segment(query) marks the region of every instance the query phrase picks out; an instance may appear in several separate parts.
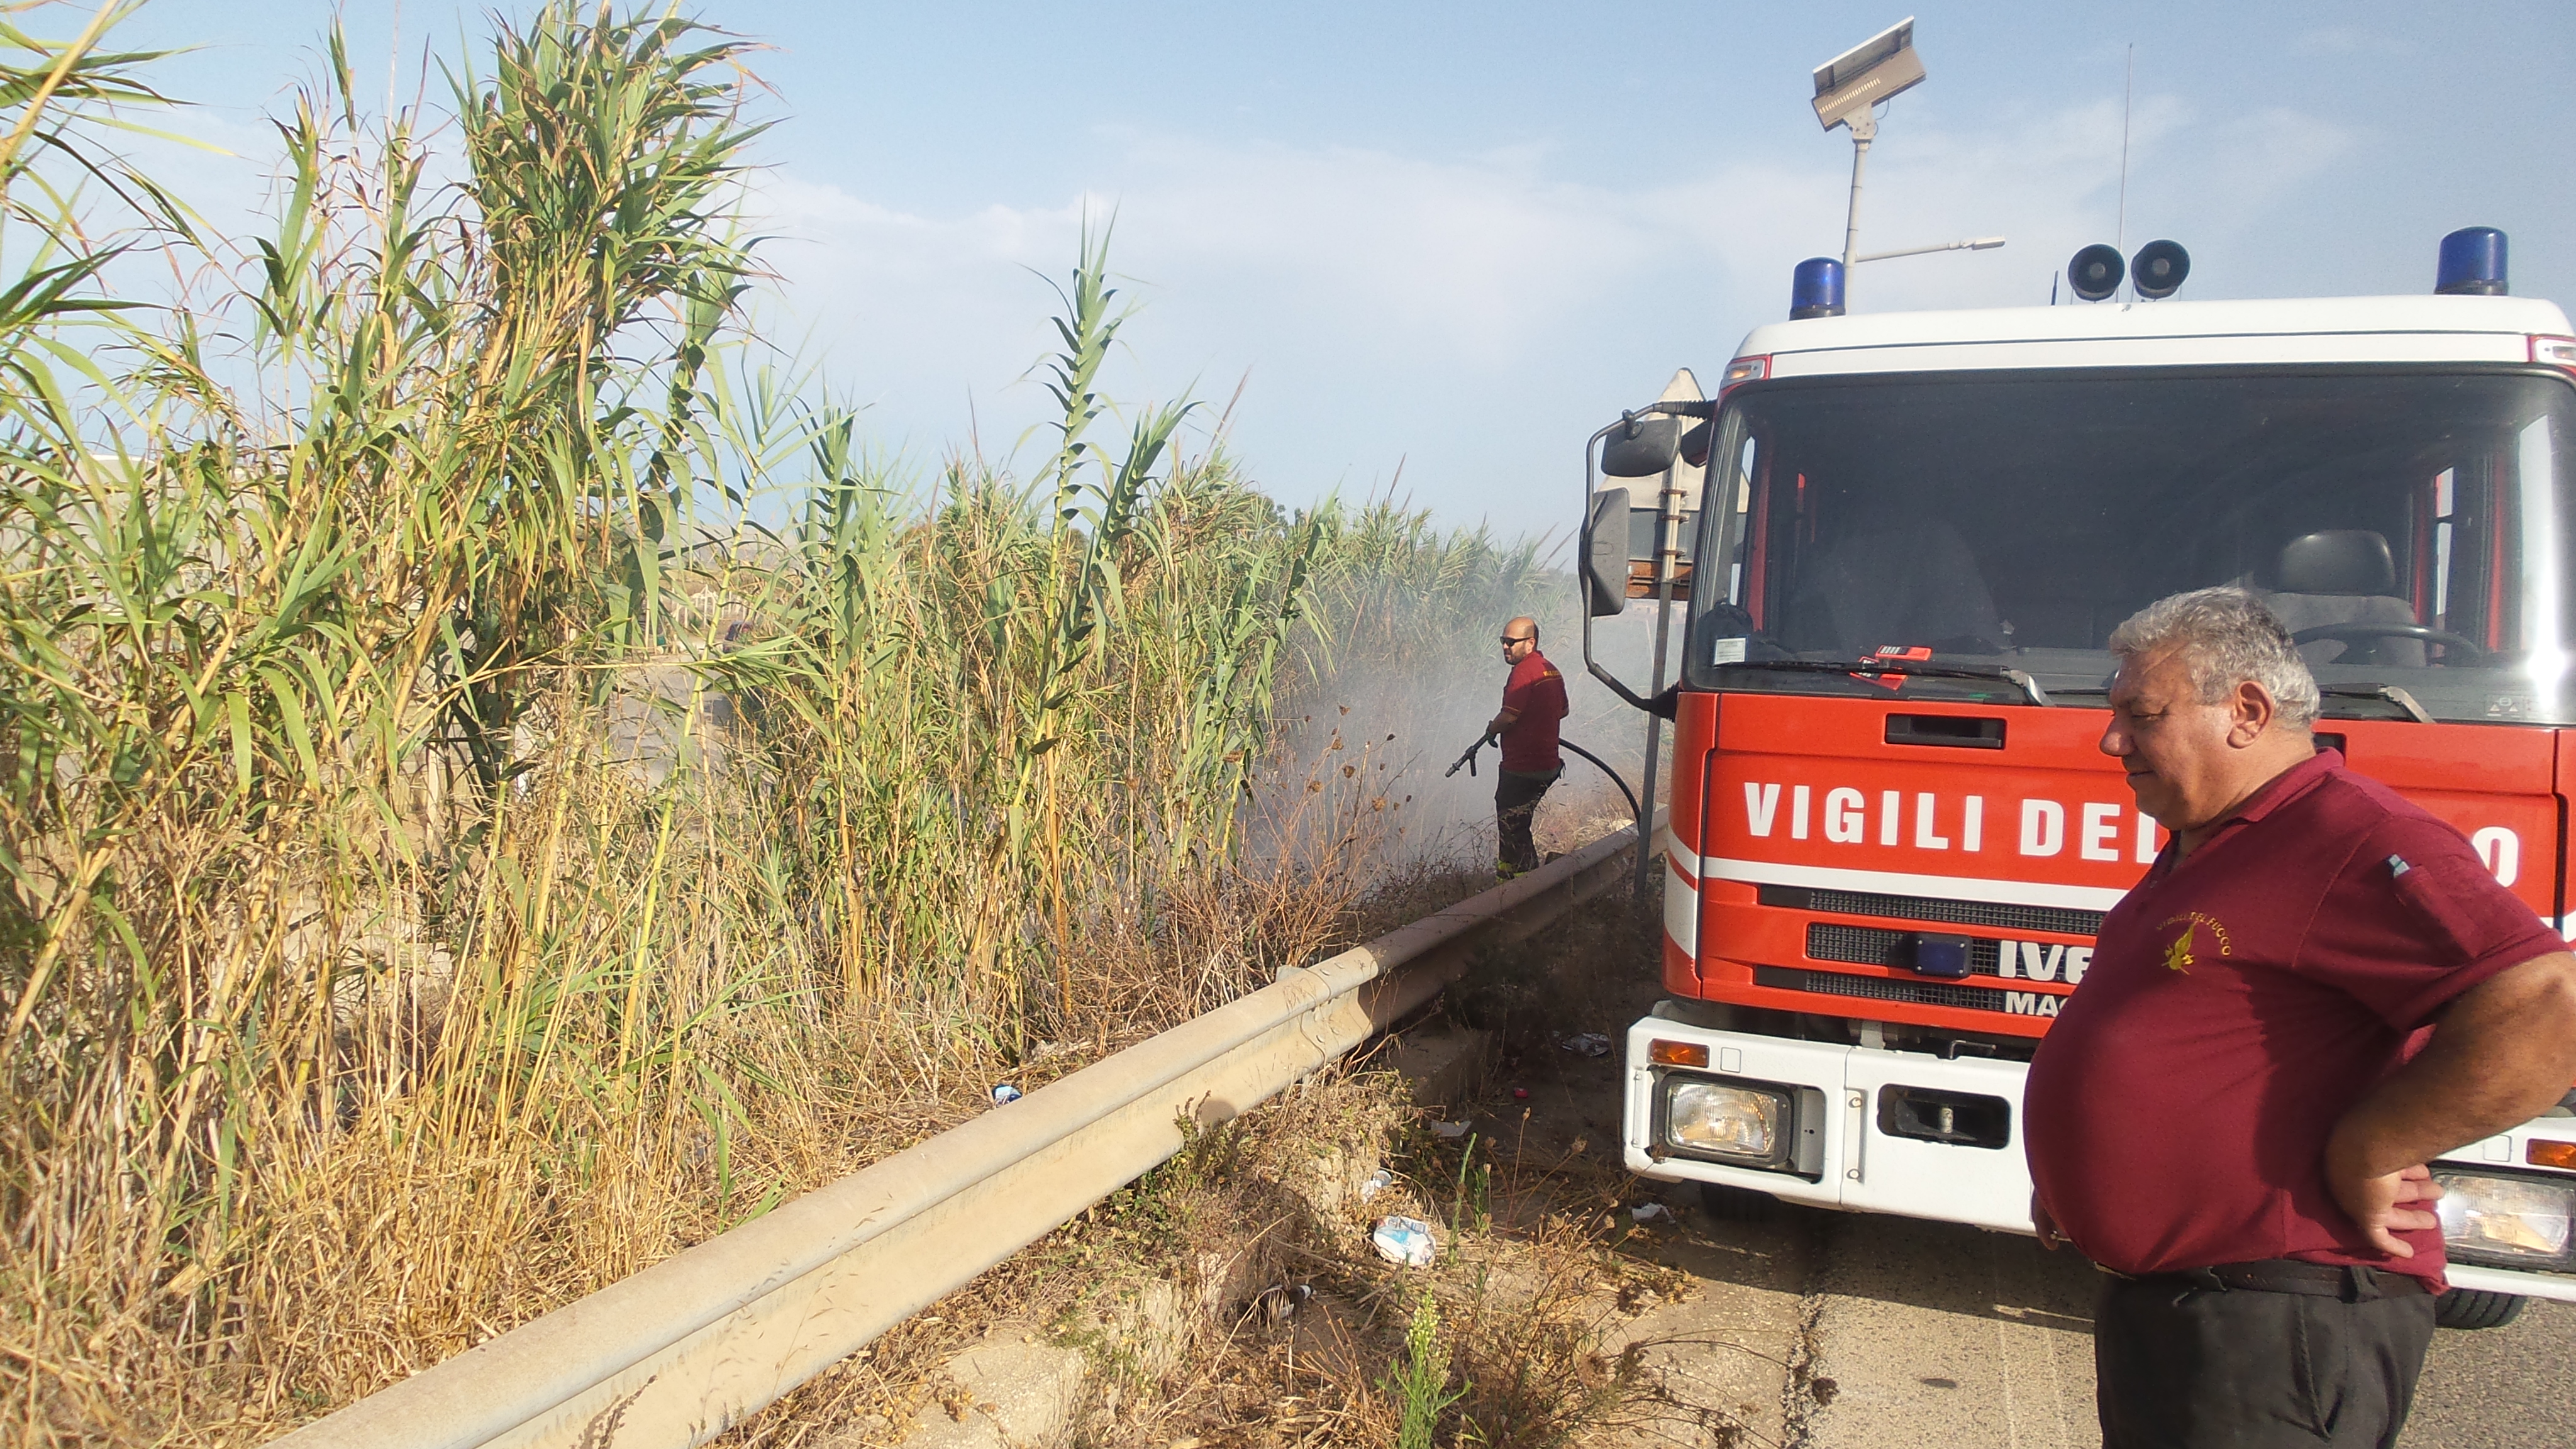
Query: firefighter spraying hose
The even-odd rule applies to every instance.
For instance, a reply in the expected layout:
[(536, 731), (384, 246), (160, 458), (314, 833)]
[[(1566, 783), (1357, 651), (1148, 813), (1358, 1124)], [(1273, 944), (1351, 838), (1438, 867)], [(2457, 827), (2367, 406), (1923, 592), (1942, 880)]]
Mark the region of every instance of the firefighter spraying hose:
[[(1558, 729), (1569, 708), (1563, 677), (1538, 649), (1539, 629), (1533, 618), (1522, 616), (1508, 620), (1500, 637), (1503, 660), (1510, 669), (1498, 711), (1486, 724), (1476, 749), (1489, 739), (1500, 743), (1495, 801), (1498, 837), (1496, 875), (1507, 880), (1536, 868), (1541, 863), (1532, 834), (1532, 821), (1541, 798), (1563, 773)], [(1472, 765), (1475, 747), (1459, 763)]]
[[(1560, 737), (1558, 743), (1561, 750), (1577, 755), (1598, 767), (1621, 792), (1634, 816), (1642, 822), (1642, 812), (1635, 792), (1618, 772), (1610, 764), (1586, 749)], [(1444, 778), (1454, 776), (1463, 766), (1473, 778), (1477, 773), (1477, 757), (1480, 751), (1494, 741), (1491, 735), (1476, 740), (1444, 773)]]

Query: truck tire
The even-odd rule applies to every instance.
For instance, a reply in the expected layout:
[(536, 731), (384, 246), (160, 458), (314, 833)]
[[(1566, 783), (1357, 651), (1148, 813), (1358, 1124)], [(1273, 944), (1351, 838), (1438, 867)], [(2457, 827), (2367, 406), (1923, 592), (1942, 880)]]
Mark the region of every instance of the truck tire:
[(2466, 1330), (2495, 1328), (2510, 1324), (2520, 1316), (2527, 1301), (2524, 1296), (2483, 1290), (2451, 1289), (2436, 1300), (2436, 1323), (2442, 1327)]
[(1712, 1219), (1723, 1222), (1765, 1222), (1773, 1220), (1779, 1215), (1782, 1205), (1779, 1199), (1767, 1193), (1730, 1185), (1702, 1182), (1700, 1186), (1704, 1209)]

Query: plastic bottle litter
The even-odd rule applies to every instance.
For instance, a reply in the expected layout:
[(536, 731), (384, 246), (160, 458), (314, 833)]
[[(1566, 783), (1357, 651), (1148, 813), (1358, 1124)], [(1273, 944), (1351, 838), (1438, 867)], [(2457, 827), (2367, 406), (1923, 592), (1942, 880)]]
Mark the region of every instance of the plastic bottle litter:
[(1608, 1055), (1613, 1047), (1609, 1037), (1595, 1033), (1583, 1033), (1566, 1037), (1561, 1043), (1563, 1049), (1583, 1056), (1596, 1058)]
[(1640, 1224), (1663, 1220), (1671, 1220), (1676, 1216), (1668, 1206), (1660, 1202), (1648, 1202), (1631, 1207), (1630, 1212), (1633, 1221)]
[(1379, 1221), (1372, 1233), (1372, 1245), (1381, 1257), (1404, 1266), (1423, 1267), (1432, 1263), (1436, 1255), (1436, 1242), (1432, 1226), (1423, 1220), (1399, 1216), (1391, 1216)]
[(1373, 1174), (1361, 1184), (1358, 1190), (1359, 1199), (1364, 1203), (1370, 1201), (1381, 1192), (1392, 1185), (1394, 1179), (1390, 1171), (1382, 1169)]
[(1435, 1137), (1445, 1140), (1456, 1140), (1466, 1135), (1469, 1124), (1465, 1122), (1432, 1121), (1430, 1128)]
[(998, 1105), (1005, 1104), (1021, 1099), (1024, 1094), (1016, 1085), (1007, 1082), (998, 1084), (991, 1088), (990, 1095), (993, 1102)]

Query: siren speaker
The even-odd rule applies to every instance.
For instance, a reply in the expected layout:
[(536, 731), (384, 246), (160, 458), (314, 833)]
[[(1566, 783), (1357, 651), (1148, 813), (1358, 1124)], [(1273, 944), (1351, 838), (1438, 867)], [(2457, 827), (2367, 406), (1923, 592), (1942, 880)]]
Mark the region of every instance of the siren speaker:
[(2133, 288), (2141, 298), (2161, 299), (2172, 295), (2187, 278), (2190, 268), (2188, 253), (2180, 244), (2165, 238), (2146, 243), (2131, 259), (2129, 271)]
[(2112, 297), (2124, 276), (2124, 262), (2116, 248), (2107, 244), (2093, 244), (2079, 250), (2071, 260), (2067, 274), (2074, 293), (2085, 301), (2098, 301)]

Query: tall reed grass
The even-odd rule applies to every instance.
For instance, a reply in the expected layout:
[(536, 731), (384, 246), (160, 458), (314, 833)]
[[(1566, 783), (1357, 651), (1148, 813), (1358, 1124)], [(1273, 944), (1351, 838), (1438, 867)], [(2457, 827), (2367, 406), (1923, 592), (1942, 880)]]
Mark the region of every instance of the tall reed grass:
[[(996, 1073), (1033, 1074), (1223, 1000), (1334, 933), (1403, 803), (1363, 721), (1295, 747), (1283, 727), (1337, 675), (1478, 639), (1545, 582), (1535, 548), (1447, 534), (1391, 503), (1284, 511), (1220, 451), (1182, 455), (1186, 401), (1120, 414), (1099, 386), (1124, 310), (1099, 237), (1085, 241), (1042, 374), (1058, 420), (1026, 475), (959, 456), (921, 486), (874, 459), (850, 410), (748, 359), (758, 263), (737, 218), (752, 143), (745, 42), (677, 14), (549, 0), (454, 76), (446, 112), (363, 113), (336, 34), (323, 76), (276, 124), (285, 160), (272, 224), (241, 243), (216, 236), (107, 144), (155, 95), (149, 55), (107, 50), (122, 0), (66, 42), (0, 27), (0, 865), (1, 1409), (22, 1441), (214, 1442), (313, 1416), (718, 1231), (970, 1111)], [(165, 307), (133, 308), (100, 280), (122, 254), (156, 247), (212, 278)]]

